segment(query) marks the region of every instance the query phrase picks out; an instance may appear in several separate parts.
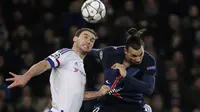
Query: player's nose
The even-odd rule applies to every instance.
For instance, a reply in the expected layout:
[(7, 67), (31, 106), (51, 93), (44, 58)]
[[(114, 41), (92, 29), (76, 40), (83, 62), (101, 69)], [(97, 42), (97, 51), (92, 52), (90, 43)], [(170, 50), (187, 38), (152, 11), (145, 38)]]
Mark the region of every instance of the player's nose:
[(136, 61), (139, 62), (141, 61), (141, 58), (140, 57), (136, 57)]
[(90, 46), (91, 42), (88, 38), (87, 43), (88, 44), (89, 44)]

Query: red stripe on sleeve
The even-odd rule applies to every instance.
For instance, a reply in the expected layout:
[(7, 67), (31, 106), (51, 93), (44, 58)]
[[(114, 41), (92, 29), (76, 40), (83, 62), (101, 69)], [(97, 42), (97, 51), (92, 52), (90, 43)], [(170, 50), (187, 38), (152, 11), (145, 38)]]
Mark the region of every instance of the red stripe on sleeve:
[(59, 67), (60, 63), (58, 59), (56, 59), (56, 61)]

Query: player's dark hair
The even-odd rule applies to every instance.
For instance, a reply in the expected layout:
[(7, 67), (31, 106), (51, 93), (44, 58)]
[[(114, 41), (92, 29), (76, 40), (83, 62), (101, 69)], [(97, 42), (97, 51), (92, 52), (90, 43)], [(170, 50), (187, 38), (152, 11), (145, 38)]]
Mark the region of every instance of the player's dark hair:
[(141, 37), (141, 36), (144, 32), (145, 31), (147, 30), (145, 29), (138, 30), (134, 28), (132, 28), (127, 31), (128, 35), (126, 42), (126, 48), (127, 50), (130, 46), (131, 47), (136, 50), (140, 49), (142, 45), (143, 47), (144, 45), (144, 43)]
[(87, 28), (82, 28), (78, 30), (77, 30), (75, 34), (75, 36), (79, 37), (82, 32), (84, 31), (88, 31), (96, 36), (94, 37), (97, 38), (97, 34), (96, 33), (93, 29)]

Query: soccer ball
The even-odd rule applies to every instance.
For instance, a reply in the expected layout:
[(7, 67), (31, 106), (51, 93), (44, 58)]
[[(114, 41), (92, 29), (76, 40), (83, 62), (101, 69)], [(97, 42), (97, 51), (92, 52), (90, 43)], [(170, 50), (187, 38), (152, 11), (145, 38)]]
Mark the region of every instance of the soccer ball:
[(84, 19), (85, 20), (90, 23), (96, 23), (98, 22), (105, 17), (106, 13), (106, 9), (104, 4), (99, 0), (86, 0), (83, 4), (81, 8), (81, 12)]

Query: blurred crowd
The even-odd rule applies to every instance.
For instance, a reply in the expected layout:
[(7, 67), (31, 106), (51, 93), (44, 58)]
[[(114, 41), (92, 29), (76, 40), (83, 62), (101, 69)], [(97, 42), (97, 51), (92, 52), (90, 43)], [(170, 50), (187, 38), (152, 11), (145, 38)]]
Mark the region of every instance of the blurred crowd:
[[(43, 59), (55, 51), (64, 47), (71, 48), (73, 43), (72, 38), (78, 28), (86, 27), (93, 28), (97, 33), (99, 38), (95, 44), (95, 48), (102, 48), (108, 46), (113, 46), (124, 45), (126, 38), (126, 30), (132, 27), (141, 28), (147, 28), (147, 31), (144, 35), (145, 49), (157, 59), (157, 76), (155, 92), (152, 96), (145, 96), (146, 102), (151, 105), (153, 112), (200, 112), (200, 18), (199, 14), (200, 4), (200, 0), (102, 0), (107, 9), (107, 15), (102, 21), (96, 24), (90, 24), (85, 22), (82, 18), (80, 8), (84, 0), (0, 0), (0, 112), (47, 112), (51, 106), (51, 94), (49, 88), (49, 78), (50, 70), (41, 75), (32, 79), (25, 87), (21, 88), (7, 89), (9, 82), (5, 82), (5, 78), (11, 77), (8, 72), (13, 72), (17, 74), (22, 74), (35, 63)], [(87, 75), (87, 90), (98, 90), (103, 83), (104, 75), (101, 65), (89, 55), (85, 59), (85, 67)], [(90, 112), (96, 101), (85, 101), (80, 112)]]

